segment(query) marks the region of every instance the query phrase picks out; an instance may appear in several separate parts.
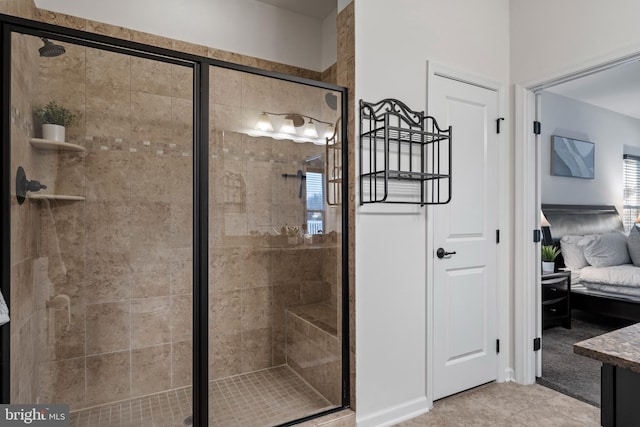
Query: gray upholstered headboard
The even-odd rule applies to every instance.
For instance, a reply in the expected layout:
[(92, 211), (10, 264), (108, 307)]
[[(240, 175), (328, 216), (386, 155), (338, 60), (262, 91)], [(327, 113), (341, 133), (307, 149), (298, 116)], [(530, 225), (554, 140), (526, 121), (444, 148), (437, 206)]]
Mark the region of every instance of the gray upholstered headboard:
[(579, 235), (596, 234), (614, 230), (624, 231), (623, 221), (614, 206), (596, 205), (567, 205), (543, 204), (541, 208), (550, 225), (550, 230), (553, 242), (556, 242), (565, 235)]

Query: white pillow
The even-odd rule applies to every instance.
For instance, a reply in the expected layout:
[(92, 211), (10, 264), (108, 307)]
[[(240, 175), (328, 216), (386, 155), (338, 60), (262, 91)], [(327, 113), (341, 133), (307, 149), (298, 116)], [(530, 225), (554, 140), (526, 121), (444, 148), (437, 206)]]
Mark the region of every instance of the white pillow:
[(629, 235), (627, 239), (627, 245), (629, 253), (632, 263), (636, 266), (640, 266), (640, 230), (637, 225), (634, 224), (631, 228)]
[(596, 235), (588, 235), (578, 242), (578, 246), (581, 246), (584, 250), (584, 255), (587, 262), (595, 267), (603, 267), (627, 264), (631, 263), (627, 246), (627, 237), (622, 233), (615, 231)]
[(584, 255), (584, 247), (578, 246), (578, 242), (582, 240), (585, 236), (573, 235), (566, 235), (561, 238), (560, 243), (562, 256), (566, 267), (570, 269), (579, 269), (589, 265)]

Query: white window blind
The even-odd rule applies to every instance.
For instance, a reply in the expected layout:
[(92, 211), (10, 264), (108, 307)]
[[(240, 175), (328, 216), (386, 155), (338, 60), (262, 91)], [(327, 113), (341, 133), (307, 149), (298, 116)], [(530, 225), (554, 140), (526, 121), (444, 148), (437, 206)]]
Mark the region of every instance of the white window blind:
[(306, 172), (306, 197), (307, 219), (307, 233), (312, 234), (319, 234), (324, 232), (324, 181), (322, 173), (314, 172)]
[(632, 226), (640, 214), (640, 156), (636, 156), (625, 154), (623, 157), (623, 174), (624, 184), (623, 207), (623, 218), (625, 229), (629, 230)]
[(308, 210), (318, 210), (322, 211), (324, 208), (324, 195), (323, 174), (315, 172), (306, 172), (306, 185), (307, 207)]

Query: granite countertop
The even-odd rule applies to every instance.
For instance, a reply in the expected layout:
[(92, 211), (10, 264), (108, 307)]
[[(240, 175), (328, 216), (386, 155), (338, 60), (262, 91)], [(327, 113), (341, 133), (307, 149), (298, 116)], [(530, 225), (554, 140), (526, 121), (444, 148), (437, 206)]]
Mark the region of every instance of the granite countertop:
[(640, 322), (633, 325), (620, 329), (576, 343), (573, 347), (574, 353), (588, 357), (618, 367), (640, 373)]

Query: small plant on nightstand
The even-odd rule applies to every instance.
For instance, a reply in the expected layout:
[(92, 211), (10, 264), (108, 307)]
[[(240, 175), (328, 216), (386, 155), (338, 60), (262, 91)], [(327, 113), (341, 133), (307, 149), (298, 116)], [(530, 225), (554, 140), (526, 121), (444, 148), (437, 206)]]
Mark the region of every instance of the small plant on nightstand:
[(542, 245), (541, 249), (542, 269), (543, 273), (553, 273), (555, 268), (555, 262), (556, 257), (560, 254), (560, 249), (550, 245)]

